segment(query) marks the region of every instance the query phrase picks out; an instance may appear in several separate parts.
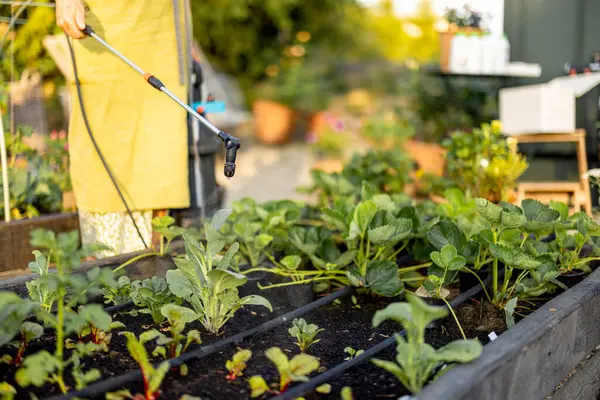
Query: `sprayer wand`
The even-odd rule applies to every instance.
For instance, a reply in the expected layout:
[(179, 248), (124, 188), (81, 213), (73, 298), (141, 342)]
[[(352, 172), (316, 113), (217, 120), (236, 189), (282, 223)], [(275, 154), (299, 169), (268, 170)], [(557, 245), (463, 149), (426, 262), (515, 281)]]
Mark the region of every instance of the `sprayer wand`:
[(226, 149), (226, 158), (224, 168), (224, 175), (229, 178), (234, 176), (235, 172), (235, 163), (237, 151), (240, 147), (240, 140), (222, 131), (216, 127), (209, 121), (180, 99), (168, 90), (162, 82), (158, 78), (151, 74), (144, 71), (124, 56), (94, 32), (91, 27), (88, 26), (82, 31), (88, 36), (93, 38), (105, 47), (116, 56), (126, 63), (132, 68), (142, 75), (146, 81), (154, 88), (164, 93), (183, 108), (190, 114), (216, 135), (224, 144)]

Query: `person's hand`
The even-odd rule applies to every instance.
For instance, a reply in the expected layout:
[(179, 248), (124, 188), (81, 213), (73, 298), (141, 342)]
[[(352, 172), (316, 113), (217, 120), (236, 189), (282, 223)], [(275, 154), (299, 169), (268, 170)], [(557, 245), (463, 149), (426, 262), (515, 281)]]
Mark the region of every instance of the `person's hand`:
[(82, 31), (86, 28), (85, 19), (85, 8), (81, 0), (56, 0), (56, 17), (57, 25), (63, 29), (72, 39), (80, 39), (85, 37), (85, 35)]

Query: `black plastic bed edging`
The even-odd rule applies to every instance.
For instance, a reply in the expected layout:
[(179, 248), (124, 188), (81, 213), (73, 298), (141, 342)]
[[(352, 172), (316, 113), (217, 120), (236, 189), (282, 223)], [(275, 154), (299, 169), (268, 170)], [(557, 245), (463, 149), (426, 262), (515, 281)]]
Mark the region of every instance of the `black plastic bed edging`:
[[(378, 353), (391, 345), (396, 343), (395, 334), (374, 346), (366, 350), (361, 354), (348, 361), (342, 363), (313, 378), (309, 381), (301, 384), (275, 397), (270, 400), (293, 400), (301, 397), (307, 393), (314, 391), (319, 386), (333, 380), (339, 375), (343, 373), (347, 370), (369, 360)], [(478, 294), (482, 289), (481, 283), (452, 300), (450, 304), (454, 309), (472, 297)], [(491, 282), (491, 275), (483, 282), (487, 287)], [(402, 336), (406, 334), (405, 329), (397, 333)]]
[[(189, 360), (196, 359), (200, 359), (210, 355), (230, 345), (238, 343), (251, 336), (268, 331), (305, 314), (315, 309), (330, 303), (339, 298), (346, 296), (354, 291), (353, 287), (347, 286), (331, 294), (281, 316), (269, 321), (249, 330), (245, 331), (210, 345), (203, 346), (193, 351), (186, 353), (179, 357), (168, 361), (172, 367), (178, 366)], [(69, 392), (69, 393), (52, 397), (46, 400), (64, 400), (78, 398), (94, 397), (104, 393), (119, 389), (131, 382), (142, 379), (142, 375), (140, 370), (135, 370), (109, 379), (98, 382), (78, 391)]]
[(129, 301), (129, 302), (122, 304), (111, 306), (104, 308), (104, 311), (108, 313), (109, 314), (115, 313), (122, 310), (127, 308), (131, 308), (135, 305), (133, 301)]

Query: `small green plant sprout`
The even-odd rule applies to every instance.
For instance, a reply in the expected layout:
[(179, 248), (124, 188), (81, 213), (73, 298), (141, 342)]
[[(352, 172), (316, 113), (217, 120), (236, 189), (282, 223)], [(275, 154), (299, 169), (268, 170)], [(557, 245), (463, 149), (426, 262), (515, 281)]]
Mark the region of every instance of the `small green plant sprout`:
[(318, 334), (325, 330), (321, 328), (314, 324), (309, 324), (302, 318), (297, 318), (293, 320), (292, 327), (288, 331), (291, 336), (296, 339), (296, 344), (299, 348), (302, 353), (306, 353), (311, 346), (319, 342), (321, 339), (315, 339)]
[(131, 283), (130, 279), (126, 276), (120, 276), (117, 281), (109, 285), (105, 285), (100, 291), (103, 296), (105, 304), (120, 305), (128, 303), (131, 299)]
[(212, 224), (205, 224), (205, 229), (207, 240), (205, 246), (187, 234), (183, 235), (185, 244), (186, 256), (174, 259), (178, 270), (171, 270), (167, 272), (167, 281), (171, 292), (180, 298), (189, 302), (196, 313), (200, 322), (210, 333), (219, 334), (224, 324), (242, 307), (246, 305), (258, 305), (263, 306), (272, 311), (272, 306), (268, 300), (260, 296), (253, 295), (240, 298), (238, 288), (247, 282), (247, 277), (229, 270), (232, 261), (238, 249), (238, 243), (232, 244), (224, 255), (216, 260), (216, 256), (224, 249), (227, 240), (218, 230), (224, 222), (224, 218), (217, 219), (213, 218)]
[[(77, 314), (69, 312), (70, 323), (77, 326), (72, 329), (78, 330), (77, 334), (79, 343), (84, 343), (89, 342), (101, 346), (103, 351), (107, 352), (112, 336), (110, 331), (125, 328), (124, 324), (118, 321), (113, 321), (111, 316), (103, 310), (101, 306), (97, 304), (91, 304), (87, 306), (81, 306)], [(75, 348), (78, 343), (70, 339), (66, 339), (66, 348)]]
[(251, 391), (251, 397), (255, 398), (267, 393), (284, 393), (292, 382), (304, 382), (309, 380), (308, 375), (319, 368), (319, 362), (316, 357), (305, 354), (299, 354), (295, 356), (290, 360), (279, 348), (274, 347), (268, 349), (265, 354), (269, 360), (275, 364), (280, 376), (278, 387), (275, 391), (271, 389), (262, 376), (258, 375), (252, 376), (249, 380)]
[(180, 305), (183, 301), (169, 291), (169, 286), (166, 279), (155, 276), (142, 281), (138, 280), (131, 283), (131, 298), (136, 306), (140, 308), (139, 310), (134, 310), (133, 315), (138, 312), (148, 314), (150, 314), (155, 324), (160, 324), (166, 319), (161, 311), (163, 306), (170, 304)]
[(49, 258), (47, 259), (40, 251), (36, 250), (33, 253), (35, 257), (35, 261), (29, 263), (29, 269), (39, 278), (25, 283), (30, 297), (33, 301), (38, 302), (45, 310), (50, 311), (57, 296), (57, 292), (55, 282), (48, 278), (49, 274)]
[(361, 350), (357, 350), (353, 348), (348, 346), (349, 347), (344, 348), (344, 353), (348, 354), (348, 356), (344, 359), (347, 361), (349, 361), (362, 354), (363, 352), (364, 354), (364, 350), (360, 349)]
[(152, 220), (152, 226), (154, 231), (160, 234), (160, 249), (159, 253), (161, 257), (170, 252), (170, 245), (172, 241), (187, 231), (184, 228), (178, 227), (174, 225), (176, 221), (173, 217), (169, 216), (164, 216), (162, 217), (157, 217)]
[(342, 388), (340, 395), (341, 396), (341, 400), (352, 400), (354, 399), (353, 392), (351, 387), (345, 386), (347, 387)]
[[(157, 330), (151, 330), (143, 333), (141, 337), (146, 341), (156, 338), (157, 347), (153, 351), (153, 355), (171, 359), (178, 357), (185, 352), (192, 343), (201, 344), (200, 332), (196, 330), (190, 330), (187, 334), (183, 334), (186, 324), (198, 319), (198, 315), (191, 309), (172, 304), (162, 306), (161, 312), (168, 322), (170, 335), (168, 336)], [(187, 375), (187, 367), (184, 363), (180, 368), (180, 372), (182, 376)]]
[(156, 369), (150, 361), (144, 343), (156, 337), (151, 335), (143, 336), (151, 331), (141, 334), (139, 340), (132, 332), (121, 332), (127, 339), (127, 348), (131, 356), (138, 364), (142, 374), (144, 385), (144, 393), (133, 396), (129, 391), (123, 391), (112, 394), (111, 399), (117, 400), (121, 399), (148, 400), (157, 400), (160, 394), (160, 387), (169, 369), (169, 362), (164, 360)]
[(332, 387), (330, 384), (326, 383), (319, 386), (315, 389), (316, 392), (320, 394), (330, 394), (332, 389)]
[(13, 386), (6, 382), (0, 382), (0, 400), (13, 400), (17, 393), (16, 389)]
[(15, 356), (6, 355), (2, 356), (2, 361), (6, 363), (15, 365), (16, 366), (20, 366), (23, 360), (25, 352), (30, 342), (33, 340), (39, 339), (43, 334), (44, 330), (42, 326), (36, 323), (25, 321), (20, 325), (20, 340), (11, 343), (11, 345), (18, 349)]
[(0, 347), (10, 343), (13, 339), (18, 334), (23, 323), (36, 309), (36, 304), (28, 299), (24, 299), (12, 292), (7, 292), (1, 291), (0, 294), (0, 322)]
[(403, 302), (393, 303), (382, 310), (377, 311), (373, 318), (373, 326), (376, 327), (386, 320), (392, 320), (401, 324), (407, 332), (406, 339), (400, 335), (396, 334), (397, 349), (396, 362), (377, 359), (371, 360), (375, 365), (386, 370), (394, 375), (403, 385), (407, 389), (416, 395), (430, 379), (435, 378), (437, 368), (446, 363), (468, 363), (479, 357), (483, 348), (478, 340), (460, 340), (454, 341), (436, 350), (425, 342), (424, 336), (427, 325), (438, 319), (444, 318), (448, 315), (448, 311), (442, 307), (431, 306), (414, 294), (407, 292), (406, 296), (408, 303)]
[(228, 371), (227, 380), (232, 381), (239, 377), (243, 376), (243, 371), (246, 367), (246, 363), (251, 359), (252, 353), (250, 350), (244, 349), (239, 349), (233, 356), (231, 360), (227, 360), (226, 364), (226, 368)]

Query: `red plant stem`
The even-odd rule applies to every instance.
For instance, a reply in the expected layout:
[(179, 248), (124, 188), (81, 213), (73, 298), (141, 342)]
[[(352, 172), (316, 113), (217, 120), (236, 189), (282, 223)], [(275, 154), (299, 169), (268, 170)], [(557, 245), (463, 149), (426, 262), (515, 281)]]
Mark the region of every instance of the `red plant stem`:
[(21, 362), (22, 362), (24, 353), (27, 346), (27, 343), (22, 339), (21, 339), (19, 348), (18, 349), (16, 356), (15, 354), (15, 358), (12, 363), (12, 364), (16, 366), (20, 366)]

